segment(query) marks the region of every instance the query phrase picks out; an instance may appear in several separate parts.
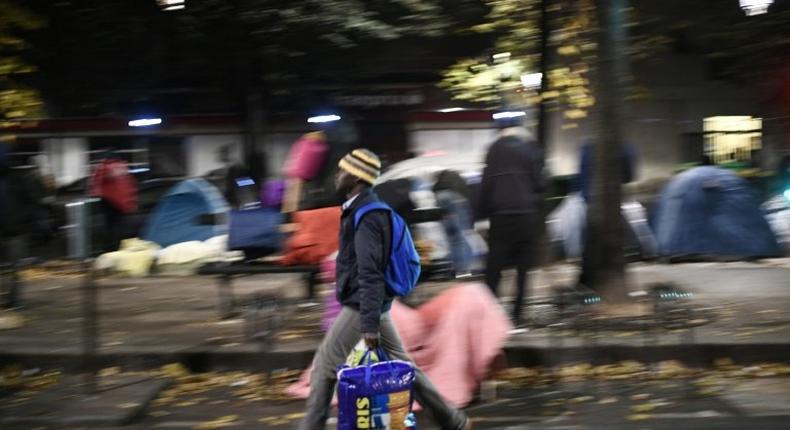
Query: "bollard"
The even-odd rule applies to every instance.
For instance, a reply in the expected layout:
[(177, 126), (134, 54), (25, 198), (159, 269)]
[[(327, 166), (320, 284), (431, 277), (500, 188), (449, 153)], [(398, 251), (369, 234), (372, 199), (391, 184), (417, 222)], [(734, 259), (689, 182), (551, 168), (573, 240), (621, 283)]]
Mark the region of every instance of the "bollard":
[(87, 394), (94, 394), (97, 390), (97, 383), (96, 379), (97, 369), (96, 355), (97, 353), (99, 332), (98, 325), (98, 291), (96, 287), (93, 269), (93, 263), (89, 258), (83, 262), (85, 273), (82, 286), (82, 324), (83, 328), (82, 355), (82, 369), (84, 373), (84, 389)]
[(67, 203), (66, 208), (69, 221), (68, 230), (68, 249), (70, 258), (81, 261), (84, 274), (82, 285), (82, 340), (81, 365), (84, 376), (84, 384), (83, 388), (86, 394), (95, 394), (97, 390), (97, 365), (96, 358), (98, 346), (99, 329), (98, 320), (98, 291), (95, 284), (95, 277), (91, 255), (91, 207), (100, 199), (91, 198)]
[(5, 249), (0, 251), (0, 253), (5, 254), (5, 261), (0, 268), (0, 293), (2, 293), (2, 306), (7, 309), (14, 309), (22, 306), (21, 294), (22, 284), (19, 274), (23, 264), (22, 262), (26, 254), (25, 247), (25, 240), (21, 237), (14, 237), (8, 240), (3, 245)]
[(219, 299), (219, 309), (220, 319), (230, 319), (238, 315), (235, 311), (236, 306), (234, 293), (233, 290), (232, 275), (225, 274), (220, 277), (219, 284), (220, 288), (218, 289)]

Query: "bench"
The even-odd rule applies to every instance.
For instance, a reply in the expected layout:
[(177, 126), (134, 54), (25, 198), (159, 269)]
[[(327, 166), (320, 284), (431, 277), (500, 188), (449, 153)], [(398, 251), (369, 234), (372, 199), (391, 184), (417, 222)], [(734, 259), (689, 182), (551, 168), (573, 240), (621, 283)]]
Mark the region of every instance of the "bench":
[(227, 318), (235, 316), (236, 301), (234, 296), (232, 283), (233, 277), (270, 274), (305, 274), (306, 288), (306, 299), (314, 299), (316, 286), (319, 282), (318, 276), (321, 268), (317, 265), (296, 265), (290, 266), (278, 265), (271, 262), (239, 262), (223, 263), (208, 263), (202, 266), (198, 270), (199, 275), (217, 276), (218, 280), (219, 308), (221, 318)]

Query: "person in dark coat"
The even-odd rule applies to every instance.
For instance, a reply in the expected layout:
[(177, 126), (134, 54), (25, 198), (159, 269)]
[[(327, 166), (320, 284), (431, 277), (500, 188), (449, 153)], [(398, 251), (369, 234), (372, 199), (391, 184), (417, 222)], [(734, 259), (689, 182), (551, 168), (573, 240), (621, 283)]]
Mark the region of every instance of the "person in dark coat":
[(14, 308), (21, 305), (19, 294), (20, 284), (15, 270), (19, 261), (26, 257), (27, 239), (36, 218), (36, 210), (41, 198), (30, 178), (25, 172), (11, 168), (8, 148), (0, 142), (0, 243), (0, 262), (3, 266), (4, 276), (0, 277), (2, 284), (4, 296), (2, 306), (8, 308)]
[(543, 176), (543, 154), (526, 129), (519, 122), (507, 122), (503, 124), (498, 138), (491, 146), (486, 157), (486, 166), (483, 173), (479, 204), (480, 218), (489, 218), (489, 249), (486, 271), (486, 282), (493, 293), (497, 296), (502, 270), (509, 266), (515, 266), (517, 271), (516, 288), (516, 296), (512, 313), (513, 322), (518, 327), (521, 323), (521, 309), (528, 281), (528, 273), (537, 241), (541, 193), (545, 190), (545, 182)]
[[(586, 202), (589, 201), (591, 183), (592, 167), (592, 144), (588, 142), (581, 149), (579, 173), (579, 188), (582, 196)], [(634, 147), (628, 143), (622, 146), (621, 157), (621, 183), (625, 184), (631, 182), (635, 179), (636, 151)]]
[[(335, 182), (337, 193), (346, 201), (342, 206), (340, 245), (336, 262), (336, 296), (343, 307), (318, 349), (315, 355), (306, 415), (299, 428), (303, 430), (320, 430), (325, 429), (337, 380), (337, 367), (342, 364), (358, 342), (363, 339), (368, 348), (375, 349), (380, 345), (392, 359), (412, 362), (405, 350), (389, 312), (393, 298), (387, 287), (384, 275), (389, 256), (391, 241), (390, 213), (382, 210), (371, 211), (362, 217), (358, 226), (354, 226), (355, 212), (367, 204), (379, 200), (370, 188), (379, 175), (381, 164), (376, 154), (364, 149), (356, 149), (341, 158)], [(465, 414), (447, 403), (420, 369), (415, 369), (414, 394), (419, 403), (430, 412), (443, 430), (459, 430), (471, 428)]]

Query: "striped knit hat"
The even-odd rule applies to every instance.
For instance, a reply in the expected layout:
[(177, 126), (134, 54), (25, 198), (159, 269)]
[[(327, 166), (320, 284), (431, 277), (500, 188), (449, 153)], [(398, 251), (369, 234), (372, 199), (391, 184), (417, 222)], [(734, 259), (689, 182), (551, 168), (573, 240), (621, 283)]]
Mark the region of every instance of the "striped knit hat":
[(348, 173), (372, 185), (380, 175), (381, 164), (378, 156), (374, 153), (366, 149), (356, 149), (349, 153), (340, 160), (339, 167)]

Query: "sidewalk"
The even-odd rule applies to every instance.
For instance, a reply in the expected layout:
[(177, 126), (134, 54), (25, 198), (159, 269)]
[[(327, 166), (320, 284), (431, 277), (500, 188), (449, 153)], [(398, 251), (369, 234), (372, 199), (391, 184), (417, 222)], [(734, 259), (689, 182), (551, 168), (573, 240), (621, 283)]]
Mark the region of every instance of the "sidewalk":
[[(775, 366), (774, 371), (726, 366), (685, 377), (647, 378), (639, 373), (629, 374), (627, 379), (583, 378), (549, 384), (503, 379), (495, 397), (479, 400), (465, 408), (476, 429), (668, 429), (784, 429), (790, 416), (790, 382), (788, 366)], [(134, 392), (124, 394), (111, 392), (98, 397), (79, 397), (64, 401), (55, 401), (64, 390), (46, 391), (10, 396), (0, 404), (0, 427), (11, 430), (80, 428), (127, 429), (254, 429), (267, 428), (290, 429), (304, 416), (305, 402), (288, 399), (283, 392), (284, 386), (296, 376), (294, 372), (266, 375), (244, 372), (188, 374), (173, 365), (167, 370), (120, 374), (111, 377), (173, 384), (145, 405), (135, 401)], [(432, 430), (438, 427), (426, 413), (417, 413), (419, 428)], [(331, 417), (326, 428), (334, 428), (337, 420)]]
[[(512, 365), (534, 365), (578, 361), (602, 363), (632, 359), (643, 361), (678, 359), (704, 364), (720, 357), (732, 357), (740, 362), (787, 361), (790, 349), (790, 260), (785, 259), (759, 263), (712, 263), (675, 265), (637, 264), (629, 266), (628, 272), (637, 286), (659, 281), (671, 281), (694, 294), (691, 303), (714, 317), (693, 330), (648, 330), (571, 331), (564, 328), (542, 328), (512, 336), (506, 348)], [(243, 318), (219, 320), (216, 279), (192, 276), (183, 278), (105, 279), (99, 281), (100, 337), (100, 361), (102, 365), (120, 364), (133, 368), (148, 368), (179, 360), (198, 370), (233, 368), (300, 368), (307, 365), (320, 339), (320, 307), (317, 303), (293, 302), (282, 309), (283, 322), (274, 343), (262, 344), (249, 341), (244, 337), (245, 325)], [(81, 331), (80, 278), (73, 275), (28, 281), (23, 291), (24, 309), (18, 313), (25, 319), (24, 327), (0, 331), (0, 364), (17, 363), (28, 366), (76, 368), (79, 362)], [(241, 301), (256, 294), (276, 294), (285, 300), (297, 300), (303, 292), (300, 277), (289, 275), (238, 278), (234, 283), (236, 298)], [(575, 276), (571, 267), (560, 266), (534, 274), (530, 294), (540, 296), (549, 294), (548, 286), (566, 284)], [(427, 300), (451, 284), (432, 283), (419, 286), (412, 301)], [(505, 285), (513, 283), (508, 276)]]

